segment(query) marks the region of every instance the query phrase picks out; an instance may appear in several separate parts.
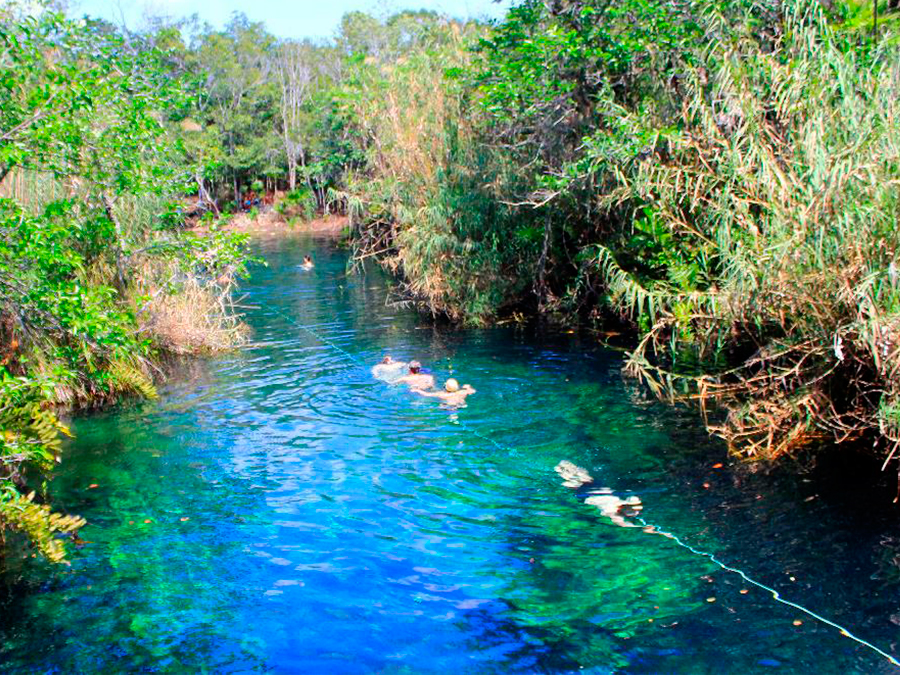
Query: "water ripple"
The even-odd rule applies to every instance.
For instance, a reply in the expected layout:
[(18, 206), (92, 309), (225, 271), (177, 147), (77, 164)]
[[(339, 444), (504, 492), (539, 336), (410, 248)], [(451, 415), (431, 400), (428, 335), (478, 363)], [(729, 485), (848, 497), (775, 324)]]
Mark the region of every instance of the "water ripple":
[[(619, 356), (579, 342), (577, 337), (509, 328), (475, 331), (436, 327), (386, 304), (387, 289), (380, 275), (345, 276), (346, 253), (315, 244), (313, 272), (296, 267), (309, 242), (263, 241), (270, 267), (257, 269), (246, 288), (253, 342), (243, 350), (188, 369), (164, 388), (161, 402), (75, 420), (76, 437), (51, 488), (59, 504), (90, 519), (70, 568), (47, 578), (24, 559), (13, 570), (15, 602), (0, 606), (0, 670), (12, 672), (176, 671), (358, 673), (768, 672), (884, 672), (882, 664), (844, 638), (795, 621), (798, 616), (715, 572), (711, 564), (638, 529), (616, 528), (576, 491), (562, 487), (552, 467), (565, 458), (589, 469), (597, 485), (643, 498), (646, 516), (715, 551), (892, 650), (900, 573), (892, 547), (900, 548), (898, 527), (789, 474), (776, 477), (709, 465), (724, 454), (692, 417), (634, 396), (621, 379)], [(368, 368), (386, 354), (422, 361), (440, 382), (452, 376), (477, 388), (468, 407), (455, 411), (373, 379)], [(797, 501), (815, 489), (814, 501)]]

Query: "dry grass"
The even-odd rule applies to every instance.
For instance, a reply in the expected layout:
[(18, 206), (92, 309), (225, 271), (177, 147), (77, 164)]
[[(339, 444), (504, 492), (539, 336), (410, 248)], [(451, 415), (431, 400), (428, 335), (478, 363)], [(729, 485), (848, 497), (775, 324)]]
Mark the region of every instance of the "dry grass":
[(182, 355), (208, 354), (233, 348), (245, 342), (249, 332), (232, 302), (234, 280), (227, 275), (215, 280), (205, 282), (195, 277), (186, 277), (172, 269), (166, 271), (171, 272), (162, 284), (159, 267), (152, 267), (139, 274), (136, 295), (146, 298), (139, 306), (137, 313), (139, 331), (149, 337), (156, 346), (170, 353)]
[[(499, 298), (517, 276), (504, 269), (504, 258), (496, 253), (501, 246), (490, 230), (500, 220), (493, 217), (498, 205), (487, 184), (498, 177), (492, 166), (490, 179), (483, 178), (486, 147), (478, 141), (478, 119), (466, 103), (463, 83), (446, 78), (447, 69), (465, 69), (473, 56), (468, 49), (480, 28), (453, 24), (448, 27), (448, 40), (441, 48), (411, 54), (393, 63), (367, 63), (354, 94), (355, 115), (369, 144), (369, 160), (364, 174), (352, 177), (342, 198), (349, 206), (356, 260), (374, 257), (401, 280), (400, 296), (427, 311), (456, 319), (479, 322), (495, 311)], [(484, 223), (474, 222), (488, 213)]]

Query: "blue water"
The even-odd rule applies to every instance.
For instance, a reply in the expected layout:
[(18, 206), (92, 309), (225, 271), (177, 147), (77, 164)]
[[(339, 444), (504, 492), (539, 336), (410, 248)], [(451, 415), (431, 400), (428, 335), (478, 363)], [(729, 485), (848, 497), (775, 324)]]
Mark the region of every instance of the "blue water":
[[(452, 329), (387, 304), (389, 283), (376, 271), (347, 276), (346, 252), (314, 240), (281, 238), (257, 244), (269, 267), (256, 267), (244, 290), (252, 343), (238, 352), (186, 365), (162, 388), (160, 401), (76, 417), (64, 461), (49, 487), (57, 506), (89, 519), (69, 567), (49, 567), (20, 549), (0, 578), (0, 672), (24, 672), (533, 673), (887, 673), (896, 670), (887, 660), (658, 535), (617, 527), (584, 501), (588, 491), (565, 488), (552, 468), (562, 459), (573, 461), (621, 496), (640, 495), (646, 517), (896, 655), (900, 646), (900, 531), (891, 481), (847, 468), (860, 464), (827, 455), (818, 467), (771, 470), (729, 462), (722, 444), (705, 434), (694, 413), (656, 404), (637, 384), (622, 378), (620, 355), (578, 335), (530, 328)], [(478, 389), (467, 407), (456, 412), (373, 379), (367, 369), (385, 353), (421, 360), (441, 381), (450, 374)], [(298, 267), (307, 249), (317, 258), (314, 271)]]

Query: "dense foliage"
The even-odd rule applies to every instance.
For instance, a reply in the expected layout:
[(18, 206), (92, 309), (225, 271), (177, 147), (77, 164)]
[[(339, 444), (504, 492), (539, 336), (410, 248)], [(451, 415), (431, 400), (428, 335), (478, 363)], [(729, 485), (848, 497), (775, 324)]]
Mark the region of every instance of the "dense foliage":
[(168, 200), (178, 195), (188, 174), (167, 125), (185, 104), (185, 94), (154, 48), (135, 47), (102, 24), (72, 21), (47, 10), (32, 16), (11, 5), (0, 14), (0, 153), (0, 343), (3, 351), (0, 372), (0, 537), (5, 529), (23, 533), (50, 561), (61, 561), (65, 553), (58, 533), (73, 534), (84, 521), (52, 513), (43, 493), (43, 474), (60, 460), (60, 434), (68, 433), (53, 411), (54, 404), (90, 404), (131, 396), (154, 397), (153, 374), (164, 340), (159, 320), (188, 294), (222, 301), (191, 321), (214, 322), (209, 330), (233, 334), (236, 322), (227, 305), (222, 277), (243, 271), (243, 241), (222, 236), (201, 240), (179, 236)]
[[(542, 274), (546, 258), (560, 267), (556, 277), (568, 311), (606, 306), (632, 322), (641, 336), (628, 367), (641, 376), (662, 396), (723, 404), (728, 418), (710, 426), (736, 450), (752, 458), (773, 458), (819, 440), (885, 439), (887, 460), (897, 448), (894, 318), (897, 192), (891, 178), (896, 169), (896, 52), (835, 34), (820, 4), (801, 1), (782, 5), (777, 13), (727, 4), (689, 6), (640, 4), (641, 22), (618, 22), (621, 3), (613, 11), (596, 2), (524, 3), (486, 46), (487, 60), (479, 80), (490, 127), (531, 153), (520, 165), (535, 167), (533, 191), (522, 200), (540, 210), (561, 204), (571, 215), (554, 219), (538, 266)], [(512, 95), (526, 80), (538, 89), (524, 101)], [(520, 38), (537, 23), (541, 40)], [(536, 73), (552, 73), (542, 87)], [(541, 294), (545, 280), (539, 273), (535, 281)], [(542, 148), (558, 136), (549, 154)]]

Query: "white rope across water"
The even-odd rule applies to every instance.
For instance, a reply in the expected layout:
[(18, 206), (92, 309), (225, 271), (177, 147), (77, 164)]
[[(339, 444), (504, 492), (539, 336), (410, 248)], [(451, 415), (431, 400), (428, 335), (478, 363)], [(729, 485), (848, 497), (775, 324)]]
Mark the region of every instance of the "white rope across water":
[[(673, 541), (681, 547), (697, 556), (706, 558), (721, 569), (738, 575), (748, 583), (770, 593), (775, 601), (798, 610), (818, 621), (836, 629), (844, 636), (865, 647), (884, 658), (896, 667), (900, 667), (900, 662), (895, 657), (855, 634), (845, 627), (822, 616), (804, 606), (786, 599), (775, 589), (751, 577), (741, 569), (727, 565), (721, 561), (712, 553), (695, 548), (673, 533), (667, 531), (637, 515), (634, 519), (646, 528)], [(356, 365), (367, 367), (367, 364), (332, 341), (296, 321), (280, 310), (274, 307), (270, 309), (292, 324), (308, 333), (321, 342), (333, 348), (345, 356)], [(454, 422), (473, 435), (490, 443), (500, 450), (513, 454), (518, 452), (515, 448), (504, 445), (472, 428), (463, 421), (458, 419)]]
[(311, 329), (295, 321), (278, 309), (273, 308), (273, 310), (289, 322), (308, 333), (318, 340), (333, 348), (351, 360), (356, 365), (364, 366), (365, 364), (359, 359), (335, 343), (323, 337)]
[(633, 519), (656, 533), (670, 539), (683, 548), (698, 556), (706, 558), (723, 570), (737, 574), (748, 583), (768, 592), (778, 602), (796, 609), (825, 624), (839, 630), (842, 635), (866, 647), (889, 661), (892, 665), (900, 667), (900, 662), (896, 658), (869, 642), (853, 634), (847, 628), (828, 619), (799, 604), (781, 597), (780, 593), (775, 589), (754, 579), (742, 570), (728, 565), (722, 562), (713, 554), (696, 548), (685, 542), (676, 535), (663, 529), (639, 516)]

